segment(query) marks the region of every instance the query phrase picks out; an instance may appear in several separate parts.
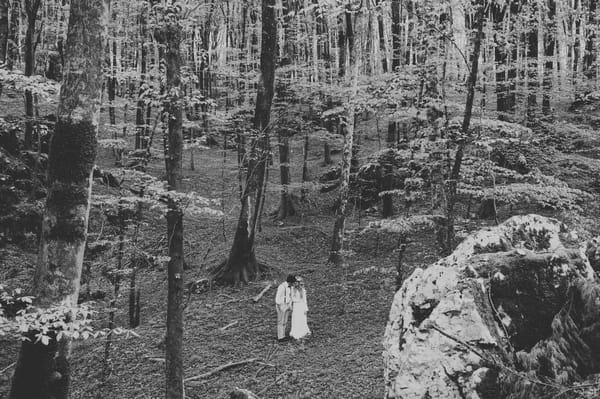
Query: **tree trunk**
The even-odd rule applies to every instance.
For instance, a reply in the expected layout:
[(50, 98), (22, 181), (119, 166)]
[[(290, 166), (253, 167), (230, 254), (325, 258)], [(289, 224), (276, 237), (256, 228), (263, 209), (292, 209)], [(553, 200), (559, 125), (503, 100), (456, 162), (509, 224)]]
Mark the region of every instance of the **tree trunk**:
[[(475, 87), (477, 82), (480, 50), (483, 39), (483, 30), (485, 19), (486, 0), (479, 0), (476, 17), (477, 31), (474, 41), (472, 60), (470, 73), (467, 85), (467, 98), (465, 108), (465, 112), (461, 128), (464, 135), (468, 138), (475, 92)], [(445, 247), (442, 252), (445, 254), (450, 254), (454, 245), (454, 207), (457, 201), (457, 191), (458, 181), (460, 177), (460, 171), (466, 143), (466, 138), (459, 142), (448, 184), (448, 191), (446, 208), (446, 234)]]
[[(66, 63), (58, 110), (58, 116), (50, 146), (48, 173), (48, 192), (41, 233), (39, 258), (34, 280), (34, 294), (38, 306), (45, 307), (60, 305), (77, 306), (89, 214), (93, 167), (96, 155), (96, 137), (103, 77), (103, 44), (105, 32), (107, 9), (104, 2), (93, 0), (73, 0), (71, 4), (66, 47)], [(68, 397), (70, 342), (66, 339), (57, 342), (53, 338), (47, 347), (40, 342), (23, 342), (12, 382), (10, 399), (27, 399), (64, 398)]]
[[(381, 186), (384, 191), (392, 190), (393, 186), (393, 155), (389, 154), (392, 156), (387, 156), (382, 167), (382, 184)], [(398, 131), (399, 123), (395, 121), (389, 121), (388, 126), (388, 132), (386, 139), (387, 148), (391, 151), (397, 142), (399, 132)], [(393, 196), (389, 194), (384, 194), (382, 197), (382, 217), (387, 218), (394, 216)]]
[[(535, 115), (537, 103), (537, 93), (539, 85), (538, 82), (537, 70), (532, 67), (537, 62), (538, 56), (538, 33), (540, 28), (539, 26), (531, 30), (526, 34), (527, 42), (526, 66), (527, 96), (527, 107), (526, 112), (527, 120), (531, 120)], [(538, 5), (536, 3), (533, 7), (535, 13), (538, 14), (537, 9)]]
[(597, 15), (596, 17), (597, 4), (597, 0), (589, 0), (588, 11), (588, 20), (586, 32), (586, 36), (587, 38), (585, 46), (585, 54), (583, 62), (583, 70), (589, 72), (593, 68), (596, 57), (596, 52), (594, 51), (596, 35)]
[(289, 134), (287, 130), (279, 131), (279, 152), (280, 174), (281, 192), (280, 197), (280, 201), (277, 218), (280, 220), (284, 219), (288, 216), (292, 216), (296, 214), (289, 192), (289, 185), (291, 181), (290, 172), (290, 157)]
[(274, 94), (275, 64), (277, 53), (277, 22), (275, 16), (275, 0), (262, 0), (262, 40), (260, 62), (260, 70), (254, 119), (254, 127), (257, 132), (257, 136), (253, 141), (251, 154), (245, 181), (245, 186), (242, 191), (240, 215), (233, 243), (227, 260), (217, 267), (212, 278), (219, 283), (235, 285), (248, 282), (250, 278), (258, 278), (261, 267), (256, 261), (254, 243), (258, 224), (263, 205), (266, 186), (269, 156), (269, 126), (271, 106)]
[(144, 90), (147, 68), (147, 48), (144, 44), (147, 34), (147, 20), (145, 8), (145, 4), (142, 2), (142, 9), (140, 12), (139, 20), (140, 30), (140, 53), (139, 57), (140, 69), (138, 96), (136, 111), (136, 122), (135, 149), (140, 149), (145, 148), (145, 138), (144, 140), (145, 132), (145, 111), (146, 105), (141, 96)]
[(331, 147), (327, 139), (324, 142), (324, 148), (323, 146), (324, 154), (324, 165), (329, 165), (332, 163), (331, 154)]
[(401, 0), (391, 0), (392, 28), (392, 70), (394, 70), (401, 65), (401, 56), (402, 58), (401, 49), (401, 15), (400, 10), (401, 4)]
[[(556, 38), (550, 30), (547, 33), (544, 52), (546, 61), (544, 70), (543, 83), (542, 113), (545, 115), (551, 115), (551, 101), (553, 86), (554, 62), (556, 42)], [(548, 3), (548, 18), (550, 21), (554, 20), (556, 13), (556, 3), (552, 1)]]
[(340, 126), (344, 139), (344, 143), (342, 157), (341, 183), (339, 191), (339, 198), (334, 227), (331, 247), (328, 262), (337, 265), (341, 265), (345, 263), (345, 259), (342, 253), (345, 224), (345, 214), (348, 201), (350, 173), (352, 155), (354, 128), (353, 124), (354, 118), (354, 112), (352, 108), (348, 113), (345, 123)]
[[(166, 370), (166, 399), (184, 399), (183, 368), (183, 316), (184, 282), (183, 213), (178, 202), (170, 197), (168, 204), (168, 210), (166, 215), (169, 258), (167, 270), (168, 285), (167, 302), (167, 326), (165, 352)], [(169, 191), (175, 191), (180, 188), (182, 177), (183, 139), (182, 125), (183, 121), (181, 72), (182, 60), (180, 45), (184, 37), (180, 21), (179, 9), (175, 5), (175, 1), (165, 9), (165, 20), (160, 28), (161, 32), (157, 35), (165, 46), (163, 54), (166, 71), (166, 84), (165, 91), (168, 95), (164, 107), (168, 115), (168, 132), (165, 162), (168, 187)]]
[(0, 0), (0, 64), (6, 63), (7, 55), (8, 42), (9, 30), (9, 0)]
[(7, 53), (6, 57), (7, 69), (12, 70), (15, 62), (19, 61), (19, 49), (17, 43), (18, 43), (20, 15), (20, 0), (13, 0), (11, 4), (10, 15), (10, 24), (8, 34)]
[[(25, 38), (25, 76), (33, 76), (35, 72), (35, 55), (37, 44), (35, 37), (37, 14), (42, 0), (25, 0), (25, 9), (27, 17), (27, 26)], [(25, 90), (25, 110), (27, 118), (24, 139), (24, 148), (28, 150), (32, 148), (33, 124), (34, 111), (33, 96), (32, 92), (29, 90)]]
[(501, 120), (506, 118), (505, 114), (514, 112), (516, 99), (514, 89), (514, 79), (516, 76), (516, 71), (511, 63), (511, 59), (509, 37), (510, 33), (505, 31), (509, 26), (511, 19), (511, 9), (513, 2), (509, 5), (501, 4), (492, 4), (492, 15), (496, 29), (504, 32), (495, 36), (495, 59), (497, 66), (500, 71), (496, 73), (497, 112), (500, 114), (498, 116)]
[(569, 76), (568, 55), (569, 39), (575, 40), (575, 37), (569, 38), (569, 33), (565, 31), (567, 29), (569, 17), (567, 15), (568, 11), (564, 9), (571, 4), (565, 3), (556, 0), (555, 5), (556, 41), (558, 58), (557, 63), (559, 78), (559, 83), (562, 90), (566, 90), (567, 80)]
[[(7, 55), (9, 30), (9, 0), (0, 0), (0, 64), (5, 64), (7, 59)], [(3, 85), (0, 81), (0, 98), (3, 90)]]
[[(386, 74), (388, 71), (388, 64), (389, 64), (388, 60), (387, 45), (386, 41), (384, 20), (382, 14), (382, 10), (377, 11), (377, 30), (379, 41), (379, 45), (380, 55), (382, 66), (382, 71)], [(381, 4), (379, 0), (376, 1), (377, 5)]]
[[(109, 103), (109, 121), (111, 125), (116, 125), (116, 120), (115, 107), (114, 105), (116, 90), (117, 79), (116, 74), (117, 73), (116, 66), (117, 49), (116, 48), (116, 40), (112, 40), (112, 44), (110, 41), (108, 46), (109, 64), (110, 72), (107, 81), (107, 91)], [(116, 138), (116, 130), (114, 138)]]
[(303, 157), (302, 180), (302, 198), (303, 202), (306, 198), (307, 192), (308, 191), (305, 184), (309, 179), (308, 161), (309, 143), (309, 136), (307, 132), (304, 137), (303, 150)]

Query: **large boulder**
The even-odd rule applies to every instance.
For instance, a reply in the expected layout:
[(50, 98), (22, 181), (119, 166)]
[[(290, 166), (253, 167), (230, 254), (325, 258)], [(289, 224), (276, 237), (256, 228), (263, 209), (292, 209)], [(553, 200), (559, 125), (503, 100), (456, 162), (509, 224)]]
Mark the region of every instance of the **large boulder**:
[(565, 227), (557, 220), (534, 215), (514, 217), (498, 226), (480, 231), (467, 237), (451, 255), (424, 269), (417, 268), (395, 295), (384, 337), (384, 351), (386, 398), (419, 399), (427, 398), (444, 399), (549, 398), (577, 382), (592, 381), (600, 371), (600, 285), (582, 247), (578, 247)]

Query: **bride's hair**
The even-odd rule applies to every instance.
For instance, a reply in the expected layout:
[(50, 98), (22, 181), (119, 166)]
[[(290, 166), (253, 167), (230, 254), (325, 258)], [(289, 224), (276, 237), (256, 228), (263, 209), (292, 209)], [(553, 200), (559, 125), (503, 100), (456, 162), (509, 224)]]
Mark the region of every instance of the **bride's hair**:
[(296, 287), (294, 287), (299, 293), (302, 298), (305, 295), (306, 291), (304, 287), (304, 281), (302, 277), (298, 277), (297, 275), (296, 280), (297, 284), (298, 282), (298, 286)]

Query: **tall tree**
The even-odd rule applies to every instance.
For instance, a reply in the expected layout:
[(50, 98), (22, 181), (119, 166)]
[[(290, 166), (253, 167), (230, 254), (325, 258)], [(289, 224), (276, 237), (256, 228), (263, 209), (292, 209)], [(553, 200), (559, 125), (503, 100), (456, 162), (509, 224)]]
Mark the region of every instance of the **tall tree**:
[(274, 94), (275, 68), (275, 62), (277, 54), (277, 23), (275, 13), (276, 0), (262, 0), (262, 34), (260, 64), (260, 73), (253, 125), (257, 135), (253, 139), (244, 188), (241, 195), (241, 205), (237, 228), (228, 258), (216, 268), (213, 278), (218, 282), (237, 285), (259, 275), (262, 267), (256, 260), (255, 251), (255, 242), (257, 226), (261, 215), (266, 190), (269, 154), (269, 127), (271, 107)]
[(336, 212), (328, 263), (336, 265), (342, 265), (346, 262), (343, 253), (343, 240), (345, 228), (345, 216), (349, 193), (350, 175), (352, 167), (354, 144), (354, 128), (356, 123), (355, 106), (353, 101), (357, 94), (359, 62), (354, 57), (350, 57), (350, 65), (352, 73), (352, 93), (348, 102), (345, 106), (345, 111), (342, 117), (339, 129), (343, 137), (343, 146), (341, 172), (341, 182), (338, 197), (338, 205)]
[[(37, 305), (44, 307), (63, 305), (74, 308), (77, 304), (89, 216), (93, 168), (96, 155), (96, 141), (103, 75), (103, 46), (106, 22), (106, 7), (104, 1), (92, 0), (71, 0), (65, 56), (66, 63), (54, 133), (51, 140), (48, 170), (48, 192), (42, 226), (38, 264), (34, 278), (33, 292)], [(23, 399), (68, 398), (70, 373), (69, 366), (70, 343), (66, 338), (57, 343), (56, 332), (52, 332), (54, 338), (46, 345), (33, 339), (22, 343), (11, 387), (10, 399)], [(28, 331), (27, 335), (32, 339), (38, 331)]]
[[(182, 60), (181, 47), (184, 37), (183, 29), (181, 24), (180, 5), (174, 0), (164, 9), (161, 22), (155, 33), (155, 37), (164, 47), (163, 52), (163, 62), (166, 68), (165, 90), (167, 94), (164, 106), (165, 117), (168, 121), (168, 131), (165, 152), (165, 161), (168, 190), (175, 191), (180, 188), (182, 177), (183, 134), (182, 128), (183, 118), (183, 94), (181, 76)], [(169, 258), (167, 270), (168, 278), (166, 352), (166, 399), (184, 399), (183, 368), (183, 305), (184, 283), (183, 213), (179, 204), (173, 197), (169, 195), (167, 216), (167, 231)]]

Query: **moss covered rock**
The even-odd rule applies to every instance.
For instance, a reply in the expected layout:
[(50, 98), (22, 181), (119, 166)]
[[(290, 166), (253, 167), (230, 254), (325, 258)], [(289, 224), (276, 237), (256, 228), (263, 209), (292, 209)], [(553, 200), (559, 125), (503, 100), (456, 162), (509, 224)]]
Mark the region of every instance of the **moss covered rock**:
[(386, 398), (488, 398), (547, 398), (559, 393), (562, 388), (587, 379), (591, 381), (600, 369), (600, 285), (583, 249), (570, 243), (565, 226), (556, 220), (535, 215), (515, 216), (498, 226), (480, 231), (467, 237), (451, 255), (424, 269), (416, 269), (395, 295), (384, 337), (384, 350)]

